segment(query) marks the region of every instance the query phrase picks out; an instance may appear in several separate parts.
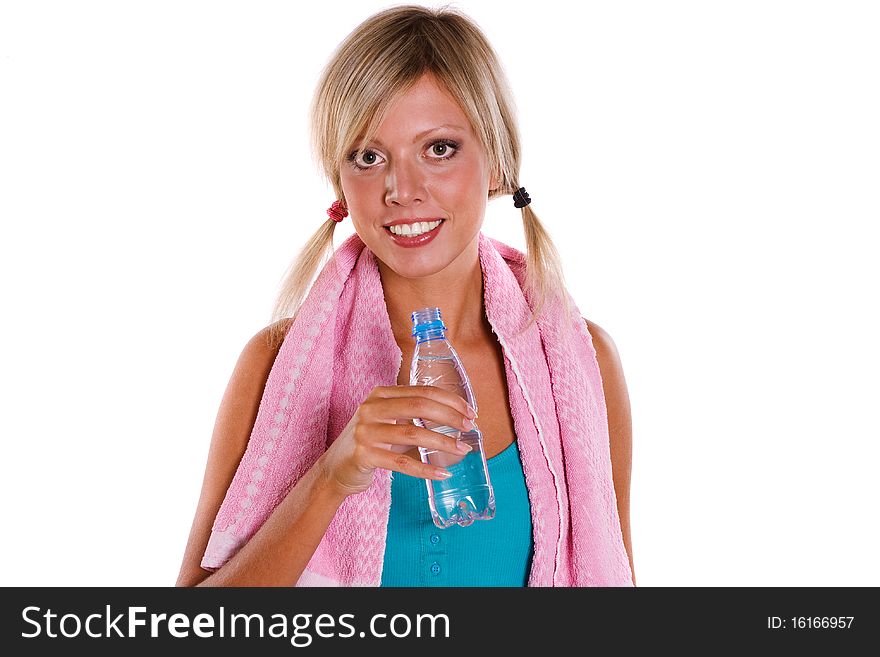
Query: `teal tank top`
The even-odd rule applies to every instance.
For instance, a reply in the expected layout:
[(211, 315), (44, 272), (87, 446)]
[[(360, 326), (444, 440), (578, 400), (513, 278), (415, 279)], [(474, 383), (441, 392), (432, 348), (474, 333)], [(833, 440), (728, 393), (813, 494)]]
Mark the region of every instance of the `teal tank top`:
[(428, 503), (425, 479), (392, 472), (391, 502), (381, 583), (383, 587), (526, 586), (529, 576), (533, 547), (531, 513), (529, 499), (517, 445), (515, 441), (503, 451), (488, 460), (489, 472), (496, 500), (496, 514), (492, 520), (479, 520), (466, 527), (455, 525), (441, 530), (433, 524)]

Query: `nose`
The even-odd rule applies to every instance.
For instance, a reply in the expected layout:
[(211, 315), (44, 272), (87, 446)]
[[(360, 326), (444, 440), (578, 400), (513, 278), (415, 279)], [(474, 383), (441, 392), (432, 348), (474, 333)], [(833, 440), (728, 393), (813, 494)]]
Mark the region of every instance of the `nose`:
[(426, 194), (424, 177), (417, 164), (403, 161), (399, 161), (389, 166), (386, 181), (386, 205), (396, 204), (406, 206), (425, 200)]

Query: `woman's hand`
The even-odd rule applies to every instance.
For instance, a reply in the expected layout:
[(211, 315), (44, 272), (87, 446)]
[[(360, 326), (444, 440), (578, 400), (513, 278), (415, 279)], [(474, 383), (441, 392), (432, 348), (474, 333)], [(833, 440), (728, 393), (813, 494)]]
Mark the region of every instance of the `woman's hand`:
[(434, 386), (376, 386), (358, 408), (347, 425), (321, 458), (320, 463), (328, 480), (345, 496), (362, 492), (371, 485), (374, 470), (378, 467), (417, 477), (440, 480), (449, 476), (445, 470), (422, 462), (405, 453), (413, 446), (446, 452), (460, 457), (470, 451), (470, 446), (440, 433), (411, 424), (396, 424), (397, 419), (418, 418), (469, 431), (474, 427), (466, 423), (475, 416), (467, 403), (461, 396)]

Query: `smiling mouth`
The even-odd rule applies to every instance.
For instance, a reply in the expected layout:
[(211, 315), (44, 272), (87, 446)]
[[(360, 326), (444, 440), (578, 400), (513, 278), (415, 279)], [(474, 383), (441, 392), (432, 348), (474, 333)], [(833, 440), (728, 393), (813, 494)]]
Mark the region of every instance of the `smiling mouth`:
[(418, 224), (432, 224), (439, 221), (436, 225), (420, 233), (412, 234), (414, 233), (396, 233), (391, 230), (391, 226), (383, 226), (384, 229), (392, 235), (398, 237), (417, 237), (431, 232), (440, 226), (446, 219), (441, 218), (417, 222), (411, 224), (395, 224), (398, 226), (405, 226), (407, 225), (412, 226)]

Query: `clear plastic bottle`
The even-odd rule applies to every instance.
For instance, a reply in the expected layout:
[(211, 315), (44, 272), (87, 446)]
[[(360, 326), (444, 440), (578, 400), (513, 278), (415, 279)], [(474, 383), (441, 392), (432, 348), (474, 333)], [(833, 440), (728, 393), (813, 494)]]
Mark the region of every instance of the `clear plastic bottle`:
[[(479, 519), (488, 520), (495, 516), (495, 499), (489, 476), (482, 435), (478, 427), (464, 433), (456, 428), (414, 417), (415, 424), (461, 440), (471, 446), (471, 451), (463, 456), (419, 447), (422, 462), (448, 469), (453, 475), (444, 481), (426, 479), (429, 504), (434, 524), (442, 529), (455, 524), (467, 526)], [(442, 322), (440, 308), (430, 307), (414, 311), (411, 316), (413, 324), (412, 334), (416, 341), (410, 372), (410, 385), (432, 385), (455, 393), (464, 398), (474, 410), (478, 410), (469, 379), (458, 355), (445, 336), (446, 325)]]

